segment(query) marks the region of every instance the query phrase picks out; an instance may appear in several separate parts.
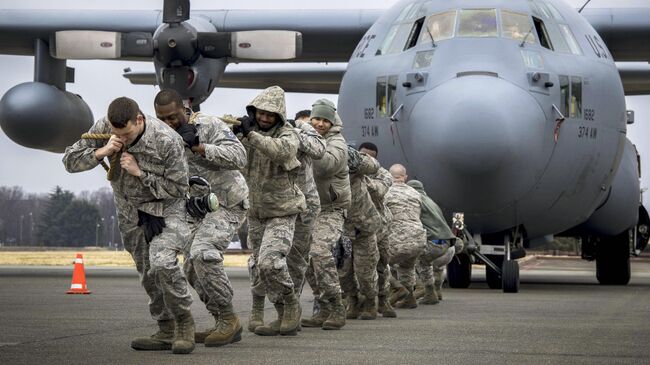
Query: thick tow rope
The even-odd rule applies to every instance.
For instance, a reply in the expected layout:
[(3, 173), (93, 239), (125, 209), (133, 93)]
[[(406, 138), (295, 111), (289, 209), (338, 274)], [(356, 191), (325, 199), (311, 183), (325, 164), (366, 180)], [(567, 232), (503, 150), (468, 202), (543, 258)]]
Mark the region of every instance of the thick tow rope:
[[(106, 162), (102, 159), (100, 162), (101, 166), (107, 171), (107, 179), (112, 182), (116, 176), (116, 171), (118, 170), (120, 157), (121, 153), (115, 153), (110, 158), (110, 166), (106, 164)], [(83, 133), (81, 139), (108, 140), (113, 136), (109, 134), (87, 133)]]

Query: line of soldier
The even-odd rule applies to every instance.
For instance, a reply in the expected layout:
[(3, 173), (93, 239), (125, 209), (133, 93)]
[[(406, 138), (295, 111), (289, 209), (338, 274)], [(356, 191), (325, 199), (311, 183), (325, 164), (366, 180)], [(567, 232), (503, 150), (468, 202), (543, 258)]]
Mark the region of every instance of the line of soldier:
[[(145, 115), (134, 100), (120, 96), (109, 105), (107, 114), (90, 127), (89, 134), (111, 134), (108, 142), (84, 138), (66, 149), (63, 162), (68, 172), (78, 172), (95, 168), (104, 158), (118, 156), (119, 163), (111, 181), (123, 242), (134, 261), (143, 286), (149, 297), (149, 310), (160, 329), (153, 335), (134, 339), (130, 345), (137, 350), (170, 350), (177, 355), (191, 353), (198, 342), (213, 347), (241, 341), (242, 325), (232, 306), (233, 290), (223, 266), (225, 249), (244, 222), (248, 218), (248, 244), (254, 250), (248, 262), (253, 302), (247, 330), (259, 335), (295, 335), (304, 326), (335, 330), (342, 328), (348, 319), (376, 319), (378, 311), (385, 317), (397, 317), (392, 305), (401, 308), (416, 308), (416, 271), (423, 282), (420, 304), (436, 304), (441, 298), (442, 269), (463, 246), (448, 227), (439, 208), (426, 194), (420, 181), (408, 181), (404, 166), (394, 164), (388, 172), (377, 161), (377, 146), (364, 142), (358, 151), (348, 146), (342, 134), (343, 124), (332, 101), (320, 99), (294, 120), (287, 120), (284, 91), (275, 85), (263, 91), (246, 108), (246, 113), (235, 126), (203, 113), (187, 113), (180, 95), (171, 89), (159, 92), (154, 101), (156, 117)], [(205, 331), (196, 331), (191, 311), (190, 284), (215, 320), (214, 326)], [(300, 298), (305, 281), (309, 282), (315, 297), (313, 315), (303, 319)], [(209, 195), (189, 199), (192, 182), (208, 186), (218, 199), (218, 209), (210, 209)], [(278, 318), (264, 322), (265, 298), (274, 304)], [(182, 268), (177, 258), (180, 253), (185, 257)]]

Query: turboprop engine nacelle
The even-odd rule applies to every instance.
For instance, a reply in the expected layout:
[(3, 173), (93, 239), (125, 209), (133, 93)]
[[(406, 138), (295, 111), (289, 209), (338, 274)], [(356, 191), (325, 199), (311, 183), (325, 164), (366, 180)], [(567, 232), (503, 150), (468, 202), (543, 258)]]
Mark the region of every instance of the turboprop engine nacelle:
[(63, 91), (54, 86), (39, 82), (28, 82), (13, 86), (0, 100), (0, 125), (5, 134), (13, 141), (25, 147), (44, 150), (57, 153), (63, 152), (65, 148), (79, 139), (81, 135), (89, 129), (93, 122), (93, 116), (89, 107), (78, 95)]

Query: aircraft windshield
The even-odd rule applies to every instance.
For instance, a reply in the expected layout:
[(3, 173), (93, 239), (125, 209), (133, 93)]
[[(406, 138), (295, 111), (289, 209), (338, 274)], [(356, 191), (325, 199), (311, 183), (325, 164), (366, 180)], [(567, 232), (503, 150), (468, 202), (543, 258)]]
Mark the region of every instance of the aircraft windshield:
[(496, 9), (462, 9), (460, 15), (459, 37), (497, 37), (497, 30)]
[(534, 26), (531, 21), (529, 16), (524, 14), (503, 10), (501, 11), (502, 31), (502, 37), (514, 39), (520, 41), (525, 41), (532, 44), (536, 42)]
[(425, 28), (421, 33), (417, 44), (435, 42), (451, 38), (454, 36), (454, 31), (456, 23), (456, 12), (455, 10), (449, 11), (432, 15), (427, 18), (425, 25)]

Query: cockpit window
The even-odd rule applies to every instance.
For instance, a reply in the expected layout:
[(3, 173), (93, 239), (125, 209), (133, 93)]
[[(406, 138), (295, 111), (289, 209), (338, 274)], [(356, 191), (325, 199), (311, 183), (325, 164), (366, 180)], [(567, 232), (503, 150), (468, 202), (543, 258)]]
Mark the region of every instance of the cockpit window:
[(497, 37), (497, 32), (496, 9), (462, 9), (460, 13), (460, 23), (458, 35), (461, 37)]
[(397, 23), (409, 21), (424, 16), (424, 8), (423, 3), (411, 3), (404, 8), (398, 17), (395, 22)]
[(383, 43), (381, 47), (377, 52), (378, 55), (382, 55), (393, 54), (398, 53), (403, 51), (413, 25), (412, 23), (405, 23), (401, 24), (398, 24), (391, 27), (386, 38)]
[(534, 26), (531, 21), (529, 16), (525, 14), (517, 13), (505, 10), (501, 10), (502, 33), (503, 37), (514, 39), (518, 41), (534, 44), (536, 42)]
[(561, 32), (565, 39), (568, 46), (573, 54), (577, 55), (581, 55), (583, 54), (581, 49), (568, 25), (564, 24), (558, 24), (559, 27)]
[(431, 15), (426, 19), (423, 31), (420, 34), (418, 44), (436, 42), (443, 40), (448, 39), (453, 37), (456, 23), (456, 10)]
[(570, 53), (570, 49), (556, 24), (550, 22), (546, 28), (549, 37), (553, 46), (553, 50), (562, 53)]
[(542, 47), (552, 50), (553, 50), (553, 46), (550, 40), (549, 39), (548, 33), (546, 27), (541, 19), (534, 17), (533, 16), (533, 20), (538, 38)]

